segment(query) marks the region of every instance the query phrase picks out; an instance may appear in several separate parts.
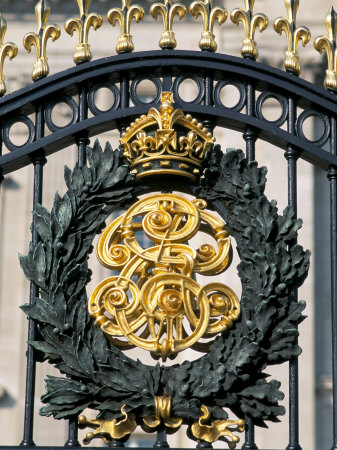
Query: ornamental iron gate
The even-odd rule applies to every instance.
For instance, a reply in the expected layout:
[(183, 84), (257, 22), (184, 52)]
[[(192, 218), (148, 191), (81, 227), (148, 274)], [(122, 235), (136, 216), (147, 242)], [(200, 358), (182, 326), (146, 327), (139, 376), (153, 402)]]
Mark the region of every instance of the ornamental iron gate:
[[(263, 32), (269, 24), (266, 15), (253, 13), (254, 0), (247, 0), (229, 15), (235, 25), (243, 24), (244, 37), (240, 58), (218, 53), (213, 27), (226, 21), (228, 12), (206, 0), (185, 5), (168, 0), (152, 4), (149, 15), (164, 22), (158, 51), (135, 52), (129, 25), (144, 18), (143, 8), (122, 0), (122, 7), (109, 10), (108, 23), (121, 26), (116, 55), (91, 62), (89, 29), (102, 26), (102, 16), (89, 12), (90, 0), (77, 1), (80, 15), (65, 22), (66, 33), (79, 35), (74, 58), (76, 66), (48, 77), (47, 43), (60, 37), (60, 28), (47, 22), (50, 11), (47, 1), (39, 0), (35, 7), (39, 30), (24, 37), (25, 50), (37, 49), (32, 85), (5, 96), (4, 57), (15, 58), (18, 46), (4, 42), (6, 23), (1, 15), (1, 102), (2, 151), (0, 161), (2, 178), (28, 164), (34, 167), (34, 193), (32, 238), (28, 254), (19, 258), (21, 266), (30, 283), (30, 300), (21, 309), (29, 317), (24, 434), (20, 446), (6, 448), (35, 447), (33, 424), (36, 362), (47, 361), (60, 370), (60, 376), (47, 378), (41, 414), (69, 421), (69, 436), (65, 447), (78, 447), (78, 428), (91, 428), (84, 440), (85, 445), (101, 438), (107, 446), (123, 447), (138, 425), (147, 433), (156, 433), (155, 447), (167, 447), (166, 435), (186, 424), (188, 437), (207, 449), (219, 439), (231, 448), (257, 449), (254, 429), (279, 420), (284, 412), (279, 381), (269, 379), (265, 367), (289, 361), (289, 450), (301, 450), (298, 421), (298, 355), (298, 326), (302, 321), (305, 304), (297, 298), (297, 289), (305, 280), (309, 267), (310, 254), (298, 243), (297, 233), (302, 223), (297, 218), (297, 163), (300, 158), (327, 172), (330, 185), (332, 347), (333, 351), (333, 440), (329, 449), (337, 449), (337, 129), (336, 125), (337, 59), (336, 47), (337, 15), (332, 7), (326, 17), (327, 35), (315, 39), (315, 49), (328, 55), (325, 89), (301, 79), (297, 47), (300, 40), (305, 46), (311, 38), (309, 29), (295, 25), (299, 0), (284, 0), (288, 17), (274, 20), (275, 32), (285, 32), (288, 46), (284, 72), (257, 62), (258, 52), (254, 36), (257, 28)], [(283, 150), (288, 166), (288, 206), (281, 215), (274, 202), (265, 197), (266, 169), (255, 162), (255, 146), (258, 138)], [(66, 195), (56, 195), (51, 212), (42, 206), (43, 172), (48, 156), (75, 144), (78, 148), (78, 162), (73, 170), (65, 168)], [(202, 18), (203, 26), (199, 46), (202, 51), (177, 51), (173, 25), (177, 15), (181, 21), (188, 12), (196, 19)], [(87, 263), (95, 235), (99, 235), (96, 252), (99, 263), (111, 270), (111, 276), (99, 283), (92, 293), (85, 290), (92, 274)], [(213, 132), (216, 126), (242, 133), (247, 152), (215, 146)], [(241, 299), (231, 287), (212, 278), (226, 271), (232, 261), (234, 239), (240, 260), (238, 271), (242, 287)], [(120, 148), (114, 151), (109, 143), (103, 149), (97, 140), (91, 149), (90, 138), (112, 129), (120, 132)], [(308, 139), (303, 129), (306, 119), (316, 117), (323, 123), (323, 131), (317, 140)], [(53, 109), (62, 101), (72, 110), (68, 125), (60, 127), (53, 119)], [(103, 87), (111, 91), (114, 100), (109, 110), (102, 111), (96, 103), (96, 92)], [(262, 105), (270, 98), (278, 101), (282, 112), (276, 120), (266, 120)], [(195, 82), (198, 92), (195, 100), (188, 102), (181, 97), (181, 86), (187, 79)], [(202, 354), (196, 360), (170, 365), (164, 364), (189, 348)], [(238, 101), (232, 108), (224, 105), (220, 92), (228, 85), (238, 90)], [(139, 93), (138, 87), (143, 80), (151, 80), (157, 92), (149, 104)], [(126, 356), (131, 346), (147, 351), (155, 361), (151, 365)], [(25, 145), (14, 144), (12, 127), (20, 122), (29, 130)], [(193, 245), (200, 232), (212, 237), (214, 244)], [(117, 208), (123, 212), (107, 226), (106, 221)], [(94, 419), (82, 414), (87, 408), (95, 411)], [(212, 277), (203, 286), (197, 276)], [(138, 238), (145, 234), (146, 244)]]

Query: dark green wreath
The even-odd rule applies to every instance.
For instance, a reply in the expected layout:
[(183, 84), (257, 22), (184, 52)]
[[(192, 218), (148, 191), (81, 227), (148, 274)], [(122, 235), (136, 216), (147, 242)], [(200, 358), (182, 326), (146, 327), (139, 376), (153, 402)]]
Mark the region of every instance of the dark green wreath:
[(217, 147), (209, 152), (200, 184), (194, 188), (194, 195), (206, 199), (222, 216), (236, 242), (241, 261), (238, 268), (242, 284), (241, 316), (232, 329), (217, 337), (209, 353), (195, 361), (169, 367), (145, 365), (129, 358), (107, 340), (101, 330), (94, 325), (87, 311), (86, 285), (92, 273), (88, 267), (88, 255), (93, 251), (92, 240), (103, 228), (112, 208), (131, 201), (135, 195), (135, 185), (128, 168), (120, 158), (120, 153), (107, 144), (104, 153), (96, 140), (93, 150), (88, 151), (89, 167), (65, 169), (65, 180), (69, 191), (61, 198), (57, 193), (51, 213), (39, 205), (35, 214), (35, 221), (40, 240), (38, 246), (31, 245), (27, 256), (21, 256), (20, 261), (26, 277), (40, 287), (40, 298), (35, 299), (36, 304), (22, 306), (23, 311), (37, 323), (41, 340), (29, 343), (34, 347), (40, 361), (47, 360), (58, 368), (66, 377), (48, 377), (41, 414), (61, 419), (76, 416), (88, 407), (97, 411), (102, 419), (121, 418), (121, 405), (126, 404), (126, 412), (134, 414), (139, 422), (142, 418), (155, 413), (155, 397), (166, 394), (172, 397), (171, 417), (181, 417), (187, 425), (201, 416), (201, 405), (207, 406), (214, 419), (226, 419), (228, 413), (222, 408), (228, 408), (239, 417), (250, 416), (255, 424), (264, 426), (266, 421), (278, 421), (277, 417), (286, 411), (278, 403), (283, 397), (278, 380), (268, 380), (264, 371), (267, 365), (282, 363), (301, 353), (297, 343), (297, 326), (303, 319), (304, 302), (295, 302), (293, 290), (302, 284), (307, 274), (310, 254), (295, 242), (301, 224), (289, 206), (282, 215), (278, 215), (275, 201), (269, 202), (264, 194), (266, 169), (257, 167), (257, 162), (248, 163), (241, 151), (232, 149), (225, 154)]

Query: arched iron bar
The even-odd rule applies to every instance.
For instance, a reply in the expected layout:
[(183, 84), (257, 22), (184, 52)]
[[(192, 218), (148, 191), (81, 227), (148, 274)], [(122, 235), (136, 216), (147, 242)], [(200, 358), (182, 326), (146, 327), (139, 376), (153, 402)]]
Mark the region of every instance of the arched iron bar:
[[(124, 91), (130, 93), (132, 81), (137, 77), (153, 74), (162, 79), (162, 89), (173, 89), (174, 79), (185, 73), (197, 73), (202, 75), (203, 67), (207, 67), (207, 73), (203, 74), (214, 79), (213, 93), (215, 92), (217, 82), (224, 80), (232, 80), (234, 87), (237, 80), (237, 74), (240, 73), (240, 83), (253, 83), (257, 92), (281, 95), (285, 98), (294, 98), (298, 107), (304, 109), (305, 114), (312, 112), (325, 117), (328, 122), (336, 113), (336, 100), (333, 94), (306, 81), (297, 78), (280, 70), (262, 64), (231, 56), (185, 51), (171, 51), (164, 55), (159, 51), (120, 55), (83, 64), (44, 79), (5, 97), (0, 102), (0, 114), (4, 123), (11, 123), (14, 117), (27, 117), (35, 112), (39, 105), (53, 98), (69, 97), (81, 94), (84, 85), (88, 91), (98, 84), (106, 82), (121, 83)], [(212, 120), (214, 125), (242, 132), (249, 126), (257, 130), (259, 138), (285, 150), (289, 144), (300, 151), (302, 158), (326, 170), (331, 166), (337, 166), (337, 157), (321, 148), (324, 142), (311, 142), (304, 138), (303, 132), (290, 133), (280, 127), (280, 123), (268, 121), (260, 113), (254, 118), (235, 108), (221, 107), (217, 101), (213, 107), (207, 99), (190, 103), (184, 102), (178, 96), (175, 106), (204, 120)], [(129, 103), (121, 100), (120, 104), (106, 112), (101, 112), (93, 117), (85, 118), (82, 113), (81, 120), (73, 121), (68, 125), (40, 139), (36, 137), (23, 146), (9, 149), (13, 150), (0, 156), (0, 165), (4, 175), (31, 163), (31, 155), (42, 149), (46, 156), (77, 142), (84, 132), (89, 138), (109, 130), (120, 128), (137, 116), (148, 112), (149, 104), (129, 107)], [(125, 87), (122, 82), (127, 72), (130, 83)], [(326, 130), (325, 140), (329, 140), (330, 130)], [(173, 79), (168, 82), (168, 75)]]

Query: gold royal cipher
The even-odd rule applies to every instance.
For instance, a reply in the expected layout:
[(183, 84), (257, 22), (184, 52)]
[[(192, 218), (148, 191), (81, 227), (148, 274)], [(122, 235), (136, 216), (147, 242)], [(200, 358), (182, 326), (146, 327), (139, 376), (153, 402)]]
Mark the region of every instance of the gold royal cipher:
[[(232, 289), (219, 282), (213, 282), (202, 287), (196, 280), (196, 274), (211, 276), (224, 272), (231, 263), (231, 242), (225, 223), (207, 210), (207, 202), (200, 199), (189, 200), (180, 195), (166, 193), (152, 195), (138, 201), (106, 228), (100, 237), (97, 247), (97, 258), (103, 266), (120, 273), (101, 281), (89, 299), (89, 311), (95, 322), (117, 347), (127, 349), (136, 346), (151, 352), (153, 358), (174, 358), (180, 351), (190, 348), (207, 353), (211, 340), (219, 333), (229, 328), (240, 314), (240, 303)], [(197, 120), (172, 107), (172, 94), (164, 92), (162, 96), (162, 103), (159, 111), (153, 108), (146, 114), (135, 121), (121, 138), (124, 154), (139, 179), (152, 175), (174, 173), (193, 179), (200, 170), (203, 157), (215, 140)], [(216, 247), (206, 244), (194, 249), (187, 243), (201, 231), (215, 239)], [(178, 136), (174, 128), (175, 123), (188, 130), (187, 136)], [(141, 232), (151, 244), (144, 249), (138, 238)], [(147, 135), (145, 130), (156, 125), (155, 134)]]

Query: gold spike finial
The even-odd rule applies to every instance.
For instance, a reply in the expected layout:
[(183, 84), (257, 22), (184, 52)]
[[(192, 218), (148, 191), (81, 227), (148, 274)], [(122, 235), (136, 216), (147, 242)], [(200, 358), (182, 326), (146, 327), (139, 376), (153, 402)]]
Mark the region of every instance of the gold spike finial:
[(326, 51), (328, 62), (328, 68), (326, 71), (327, 76), (326, 77), (324, 84), (326, 88), (334, 92), (337, 92), (337, 46), (336, 42), (337, 28), (337, 14), (333, 7), (331, 8), (326, 16), (325, 21), (326, 27), (328, 32), (328, 36), (320, 36), (315, 39), (314, 44), (315, 49), (321, 53), (324, 49)]
[(17, 56), (18, 48), (16, 44), (9, 42), (4, 44), (4, 38), (6, 33), (7, 27), (7, 23), (0, 11), (0, 96), (3, 96), (6, 92), (5, 76), (3, 74), (3, 69), (5, 57), (8, 56), (10, 60)]
[(164, 4), (158, 3), (153, 4), (150, 9), (150, 13), (153, 18), (157, 21), (158, 15), (161, 15), (163, 20), (164, 30), (161, 35), (161, 39), (158, 45), (163, 49), (173, 49), (176, 47), (177, 43), (175, 39), (175, 35), (172, 30), (173, 24), (173, 19), (175, 15), (179, 16), (180, 20), (185, 16), (186, 12), (186, 8), (183, 4), (179, 3), (172, 4), (172, 0), (164, 0)]
[(144, 15), (144, 9), (138, 5), (134, 5), (130, 6), (130, 0), (122, 0), (122, 8), (114, 8), (109, 11), (107, 15), (107, 19), (112, 26), (115, 26), (117, 20), (120, 25), (121, 34), (119, 37), (118, 43), (116, 47), (117, 54), (132, 52), (134, 48), (132, 40), (132, 36), (130, 33), (131, 22), (134, 17), (137, 23), (143, 19)]
[(102, 19), (101, 15), (94, 13), (88, 13), (91, 2), (91, 0), (77, 0), (78, 8), (79, 6), (80, 18), (72, 18), (66, 21), (65, 26), (66, 31), (69, 35), (73, 36), (74, 31), (76, 31), (78, 36), (78, 42), (75, 53), (73, 59), (76, 65), (77, 64), (90, 61), (92, 59), (92, 55), (90, 49), (90, 45), (88, 42), (90, 26), (97, 30), (102, 24)]
[(311, 36), (310, 30), (305, 26), (296, 27), (296, 18), (299, 5), (299, 0), (285, 0), (285, 6), (288, 14), (288, 18), (280, 17), (275, 20), (274, 25), (274, 29), (280, 36), (284, 30), (287, 38), (288, 48), (286, 52), (286, 57), (284, 65), (287, 71), (291, 72), (297, 75), (299, 75), (301, 71), (298, 54), (298, 44), (301, 39), (303, 46), (307, 45), (310, 40)]
[(201, 39), (199, 42), (199, 46), (201, 50), (215, 52), (217, 48), (217, 45), (215, 41), (215, 37), (213, 33), (213, 29), (215, 21), (218, 20), (220, 26), (222, 24), (226, 21), (228, 14), (226, 9), (218, 7), (213, 7), (213, 0), (203, 0), (199, 1), (194, 1), (190, 6), (189, 11), (192, 16), (197, 19), (200, 14), (203, 20), (203, 25), (204, 29), (201, 35)]
[(253, 9), (255, 0), (244, 0), (245, 9), (237, 8), (233, 10), (230, 17), (233, 23), (238, 26), (240, 21), (243, 23), (245, 36), (241, 50), (242, 56), (248, 58), (257, 59), (258, 55), (257, 45), (254, 39), (255, 35), (256, 28), (260, 28), (259, 29), (261, 33), (268, 27), (268, 18), (264, 14), (258, 13), (253, 15)]
[(36, 52), (36, 59), (32, 76), (33, 81), (47, 76), (49, 72), (48, 60), (46, 53), (47, 42), (50, 37), (54, 43), (60, 36), (60, 28), (54, 24), (47, 25), (47, 21), (50, 13), (50, 8), (46, 0), (40, 0), (36, 5), (35, 9), (38, 25), (38, 33), (31, 32), (25, 35), (23, 42), (25, 49), (30, 52), (32, 46), (35, 46)]

